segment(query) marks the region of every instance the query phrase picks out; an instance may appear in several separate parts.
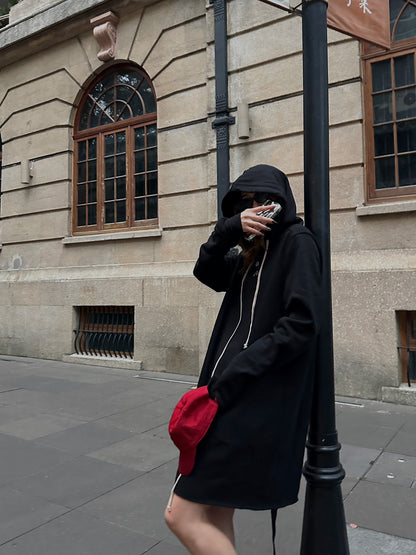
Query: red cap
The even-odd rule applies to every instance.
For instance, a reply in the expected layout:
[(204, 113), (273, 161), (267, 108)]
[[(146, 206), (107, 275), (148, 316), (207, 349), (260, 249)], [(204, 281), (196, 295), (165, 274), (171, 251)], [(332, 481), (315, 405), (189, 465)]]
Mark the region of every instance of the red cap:
[(218, 410), (218, 402), (209, 397), (207, 385), (192, 390), (184, 394), (176, 406), (171, 417), (169, 425), (169, 432), (172, 440), (180, 451), (179, 466), (179, 473), (183, 475), (190, 474), (194, 466), (196, 453), (198, 444), (206, 434)]

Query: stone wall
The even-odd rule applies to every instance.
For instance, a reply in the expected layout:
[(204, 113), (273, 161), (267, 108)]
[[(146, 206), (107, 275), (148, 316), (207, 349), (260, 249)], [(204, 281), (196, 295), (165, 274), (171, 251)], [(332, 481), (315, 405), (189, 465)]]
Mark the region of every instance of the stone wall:
[[(3, 142), (2, 207), (0, 269), (0, 353), (56, 358), (71, 353), (77, 305), (134, 305), (136, 318), (135, 357), (146, 369), (196, 374), (201, 364), (221, 297), (198, 284), (192, 275), (193, 264), (216, 219), (216, 177), (215, 132), (211, 127), (215, 109), (214, 38), (213, 6), (203, 0), (125, 1), (78, 3), (58, 2), (74, 16), (60, 23), (57, 2), (45, 2), (43, 20), (51, 23), (42, 35), (20, 37), (28, 14), (38, 21), (32, 0), (24, 0), (14, 12), (15, 26), (0, 37), (0, 131)], [(364, 207), (364, 158), (361, 66), (359, 42), (329, 29), (330, 176), (335, 357), (338, 394), (378, 398), (383, 385), (399, 385), (395, 311), (415, 309), (415, 205), (410, 202), (381, 207)], [(71, 238), (72, 134), (76, 109), (85, 84), (106, 65), (97, 59), (98, 47), (88, 20), (111, 8), (119, 15), (116, 60), (129, 60), (143, 67), (153, 81), (158, 101), (159, 227), (154, 233), (112, 234), (95, 239)], [(228, 0), (230, 107), (235, 117), (240, 101), (248, 102), (251, 131), (248, 139), (239, 139), (236, 125), (230, 127), (231, 180), (253, 163), (274, 163), (289, 175), (301, 216), (303, 211), (302, 48), (300, 18), (260, 2), (248, 0)], [(30, 162), (33, 176), (28, 184), (22, 183), (22, 173)]]

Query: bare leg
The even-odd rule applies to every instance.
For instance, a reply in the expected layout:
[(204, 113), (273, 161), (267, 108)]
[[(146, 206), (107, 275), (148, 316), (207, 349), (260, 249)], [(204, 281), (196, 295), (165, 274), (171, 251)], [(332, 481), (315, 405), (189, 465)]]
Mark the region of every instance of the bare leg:
[(174, 494), (172, 502), (171, 510), (166, 510), (165, 515), (165, 519), (168, 526), (188, 550), (193, 555), (237, 555), (234, 545), (234, 534), (233, 521), (234, 509), (230, 508), (205, 505), (186, 500)]

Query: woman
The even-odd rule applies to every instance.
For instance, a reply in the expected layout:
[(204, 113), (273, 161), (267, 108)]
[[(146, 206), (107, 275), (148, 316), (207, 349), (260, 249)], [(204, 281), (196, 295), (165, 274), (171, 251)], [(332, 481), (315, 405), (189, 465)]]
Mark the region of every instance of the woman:
[[(306, 435), (309, 420), (319, 308), (321, 263), (319, 250), (312, 234), (296, 216), (296, 206), (286, 175), (270, 165), (258, 165), (247, 170), (236, 180), (223, 200), (222, 207), (225, 218), (221, 219), (207, 242), (201, 248), (194, 274), (200, 281), (216, 291), (226, 292), (211, 338), (197, 386), (208, 385), (209, 395), (218, 401), (219, 410), (208, 432), (198, 445), (194, 468), (188, 476), (180, 476), (175, 486), (171, 507), (165, 512), (167, 524), (192, 555), (236, 555), (232, 516), (236, 508), (258, 510), (275, 509), (296, 503), (301, 473)], [(279, 202), (283, 208), (276, 221), (261, 215), (265, 199)], [(247, 239), (254, 234), (254, 240)]]

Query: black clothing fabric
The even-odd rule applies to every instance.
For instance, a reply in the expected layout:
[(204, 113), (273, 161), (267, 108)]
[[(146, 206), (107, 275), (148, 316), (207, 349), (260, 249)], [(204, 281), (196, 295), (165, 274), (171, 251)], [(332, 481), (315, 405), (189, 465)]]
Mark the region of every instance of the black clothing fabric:
[(266, 190), (278, 196), (283, 206), (278, 221), (266, 235), (265, 248), (246, 272), (242, 272), (242, 255), (234, 248), (243, 235), (239, 214), (221, 219), (209, 239), (201, 248), (194, 274), (200, 281), (216, 291), (226, 291), (213, 331), (199, 379), (199, 386), (208, 384), (210, 395), (218, 400), (220, 408), (208, 432), (198, 447), (195, 465), (192, 473), (179, 479), (174, 492), (185, 499), (211, 505), (260, 510), (282, 507), (297, 502), (307, 428), (310, 414), (316, 342), (319, 326), (319, 307), (321, 291), (321, 262), (319, 250), (314, 237), (296, 216), (295, 202), (286, 176), (273, 166), (261, 165), (246, 171), (232, 186), (226, 204), (232, 214), (232, 203), (239, 191), (253, 192)]

